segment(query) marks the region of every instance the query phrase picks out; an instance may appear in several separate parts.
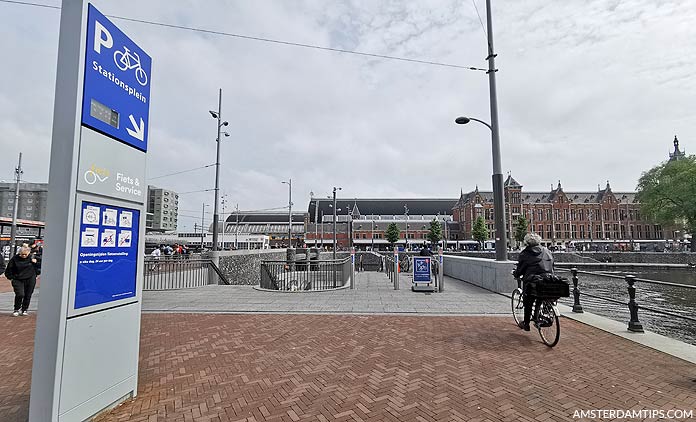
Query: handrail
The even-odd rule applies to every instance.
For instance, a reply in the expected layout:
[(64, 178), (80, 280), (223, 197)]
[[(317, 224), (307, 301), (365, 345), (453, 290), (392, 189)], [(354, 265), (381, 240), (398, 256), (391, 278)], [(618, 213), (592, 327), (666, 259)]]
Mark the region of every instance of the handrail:
[[(696, 285), (691, 285), (676, 283), (648, 279), (638, 278), (636, 276), (635, 280), (643, 283), (659, 285), (663, 285), (682, 288), (691, 289), (696, 289)], [(622, 276), (600, 272), (596, 272), (577, 270), (577, 274), (581, 274), (596, 275), (611, 278), (623, 279), (626, 277), (622, 275)], [(571, 271), (566, 269), (558, 269), (565, 271)]]
[[(314, 263), (344, 263), (352, 258), (349, 257), (345, 257), (347, 258), (332, 260), (334, 259), (324, 260), (310, 260), (309, 262)], [(309, 261), (305, 260), (262, 260), (262, 262), (267, 263), (297, 263), (301, 264), (306, 263)]]
[(229, 281), (216, 264), (211, 260), (207, 261), (213, 269), (221, 280), (222, 280), (225, 285), (230, 285)]
[[(578, 274), (583, 274), (609, 278), (618, 279), (624, 279), (628, 284), (629, 300), (628, 305), (631, 316), (629, 323), (629, 330), (643, 332), (642, 325), (638, 320), (638, 309), (643, 309), (661, 315), (665, 315), (690, 321), (696, 322), (696, 318), (690, 316), (655, 308), (648, 306), (638, 305), (635, 301), (635, 290), (634, 283), (637, 281), (649, 284), (658, 285), (662, 285), (692, 290), (696, 289), (696, 286), (677, 283), (665, 282), (656, 280), (644, 279), (639, 279), (632, 275), (625, 275), (621, 276), (599, 272), (580, 271), (576, 268), (567, 269), (563, 268), (557, 268), (556, 271), (561, 272), (570, 272), (573, 277), (574, 292), (575, 301), (573, 307), (573, 312), (583, 312), (582, 307), (579, 300), (580, 294), (578, 287)], [(586, 296), (616, 304), (625, 305), (626, 302), (603, 296), (583, 292), (582, 294)]]

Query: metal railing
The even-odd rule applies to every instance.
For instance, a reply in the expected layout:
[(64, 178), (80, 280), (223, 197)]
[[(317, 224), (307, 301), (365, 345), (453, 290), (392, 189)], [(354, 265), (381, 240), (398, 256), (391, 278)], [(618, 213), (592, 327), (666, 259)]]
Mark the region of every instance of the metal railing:
[(395, 262), (394, 255), (383, 255), (382, 258), (384, 263), (383, 266), (385, 273), (390, 281), (394, 286), (398, 286), (398, 280), (399, 274)]
[(343, 259), (333, 260), (289, 261), (261, 261), (261, 278), (259, 287), (263, 289), (285, 291), (317, 291), (335, 289), (345, 287), (350, 280), (352, 274), (351, 257)]
[(207, 259), (193, 258), (192, 259), (163, 257), (158, 258), (147, 256), (144, 261), (144, 281), (143, 290), (171, 290), (193, 288), (209, 285), (224, 284), (228, 285), (230, 284), (226, 277), (212, 261)]
[[(675, 287), (690, 290), (696, 290), (696, 286), (669, 282), (638, 278), (633, 275), (617, 275), (598, 272), (582, 271), (574, 267), (569, 269), (563, 268), (557, 268), (556, 272), (569, 272), (572, 276), (573, 290), (572, 288), (573, 300), (573, 304), (572, 311), (576, 313), (583, 313), (584, 311), (580, 300), (581, 295), (608, 302), (628, 307), (630, 314), (630, 319), (628, 323), (628, 330), (635, 332), (644, 332), (643, 327), (638, 314), (639, 309), (643, 309), (659, 315), (663, 315), (693, 322), (696, 322), (696, 318), (690, 316), (668, 311), (650, 306), (639, 305), (636, 301), (636, 282), (655, 285)], [(584, 274), (599, 277), (604, 277), (614, 279), (621, 279), (625, 280), (627, 285), (628, 301), (627, 302), (604, 296), (596, 295), (585, 292), (581, 292), (578, 286), (579, 282), (578, 274)]]

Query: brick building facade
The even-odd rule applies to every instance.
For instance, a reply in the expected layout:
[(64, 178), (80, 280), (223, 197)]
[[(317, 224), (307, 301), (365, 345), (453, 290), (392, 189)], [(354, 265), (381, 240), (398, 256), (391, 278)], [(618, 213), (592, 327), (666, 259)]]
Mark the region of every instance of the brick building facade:
[[(603, 190), (599, 186), (596, 192), (565, 192), (560, 183), (546, 192), (524, 192), (522, 187), (510, 174), (504, 183), (506, 226), (505, 235), (511, 245), (515, 245), (514, 236), (518, 221), (521, 216), (525, 217), (529, 225), (528, 231), (539, 234), (547, 246), (567, 246), (571, 243), (580, 244), (588, 242), (622, 244), (629, 244), (650, 241), (672, 239), (675, 233), (664, 231), (662, 227), (644, 219), (641, 215), (635, 192), (614, 192), (608, 181)], [(494, 222), (493, 193), (476, 190), (461, 195), (453, 209), (453, 217), (460, 227), (459, 239), (472, 239), (472, 225), (478, 216), (483, 217), (492, 240), (497, 236)]]

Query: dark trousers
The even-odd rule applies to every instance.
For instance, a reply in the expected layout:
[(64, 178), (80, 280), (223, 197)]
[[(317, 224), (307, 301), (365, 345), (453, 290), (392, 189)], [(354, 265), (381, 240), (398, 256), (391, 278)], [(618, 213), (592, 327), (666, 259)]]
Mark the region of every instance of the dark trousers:
[(532, 307), (534, 306), (535, 313), (536, 315), (540, 302), (541, 302), (535, 295), (531, 294), (533, 289), (529, 287), (531, 283), (527, 283), (524, 287), (525, 293), (523, 301), (524, 311), (524, 324), (528, 325), (530, 321), (532, 313)]
[(12, 280), (11, 283), (13, 287), (15, 295), (14, 306), (15, 311), (19, 310), (24, 311), (28, 309), (31, 299), (31, 297), (34, 291), (36, 283), (36, 277), (33, 277), (29, 279), (19, 280)]

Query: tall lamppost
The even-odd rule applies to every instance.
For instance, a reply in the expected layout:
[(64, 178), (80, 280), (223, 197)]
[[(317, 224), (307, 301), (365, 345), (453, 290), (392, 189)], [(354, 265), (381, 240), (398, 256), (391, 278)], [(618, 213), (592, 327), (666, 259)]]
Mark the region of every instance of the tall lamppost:
[[(219, 92), (219, 105), (217, 111), (209, 111), (213, 118), (217, 119), (216, 157), (215, 192), (215, 197), (213, 219), (213, 238), (212, 251), (218, 251), (218, 213), (219, 191), (219, 178), (220, 156), (220, 149), (221, 127), (229, 125), (227, 121), (222, 121), (221, 114), (222, 90), (220, 87)], [(226, 132), (222, 132), (226, 137), (231, 136)]]
[(404, 208), (406, 220), (405, 240), (405, 246), (404, 250), (407, 251), (408, 249), (408, 230), (409, 226), (408, 221), (408, 216), (409, 210), (406, 204), (404, 204)]
[(475, 121), (484, 125), (490, 129), (493, 135), (493, 173), (492, 177), (493, 185), (495, 229), (496, 261), (507, 261), (507, 243), (505, 215), (505, 204), (503, 182), (503, 176), (501, 166), (499, 142), (497, 134), (497, 126), (496, 129), (484, 121), (475, 118), (467, 117), (459, 117), (454, 120), (458, 124), (466, 124), (471, 121)]
[(235, 206), (236, 221), (235, 224), (235, 242), (234, 244), (235, 250), (238, 249), (238, 233), (239, 215), (239, 211), (238, 202)]
[(203, 203), (202, 206), (201, 225), (201, 252), (203, 251), (204, 245), (205, 232), (204, 227), (204, 220), (205, 208), (210, 205), (208, 204)]
[(371, 225), (371, 251), (374, 251), (374, 215), (372, 216)]
[(227, 194), (223, 194), (222, 197), (221, 201), (222, 209), (222, 228), (221, 245), (221, 249), (225, 251), (224, 239), (226, 228), (225, 206), (227, 202)]
[(336, 194), (337, 190), (341, 190), (343, 188), (339, 187), (333, 187), (333, 242), (333, 260), (336, 260)]
[(314, 216), (315, 230), (314, 245), (315, 249), (317, 247), (318, 239), (318, 216), (319, 204), (319, 200), (317, 197), (314, 204), (315, 206)]
[(280, 182), (288, 185), (289, 191), (289, 200), (288, 205), (289, 211), (288, 216), (289, 220), (288, 235), (288, 248), (292, 248), (292, 212), (292, 180), (290, 179), (288, 181), (284, 181)]
[[(492, 134), (493, 173), (492, 178), (493, 182), (494, 204), (496, 235), (496, 260), (501, 261), (507, 261), (507, 238), (505, 234), (506, 225), (505, 222), (505, 205), (503, 185), (503, 176), (501, 167), (500, 146), (498, 118), (496, 83), (495, 74), (497, 70), (495, 67), (495, 58), (493, 38), (491, 7), (491, 0), (486, 0), (487, 29), (488, 43), (488, 55), (486, 59), (488, 63), (489, 88), (491, 121), (490, 125), (480, 120), (466, 117), (460, 117), (455, 120), (457, 124), (465, 124), (472, 120), (482, 123), (490, 129)], [(501, 237), (500, 232), (501, 230), (503, 234)]]

